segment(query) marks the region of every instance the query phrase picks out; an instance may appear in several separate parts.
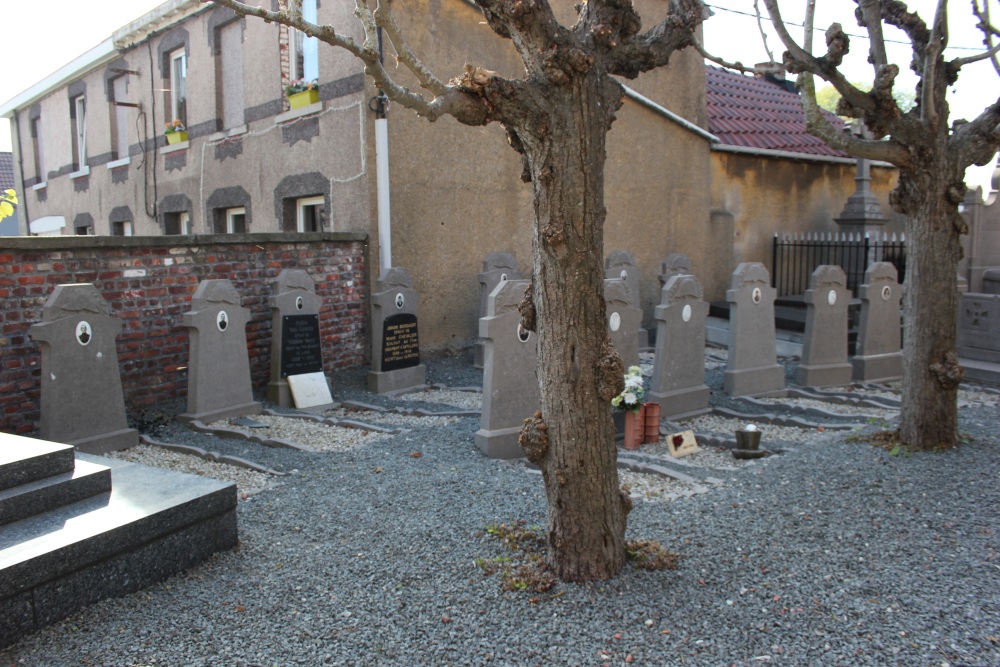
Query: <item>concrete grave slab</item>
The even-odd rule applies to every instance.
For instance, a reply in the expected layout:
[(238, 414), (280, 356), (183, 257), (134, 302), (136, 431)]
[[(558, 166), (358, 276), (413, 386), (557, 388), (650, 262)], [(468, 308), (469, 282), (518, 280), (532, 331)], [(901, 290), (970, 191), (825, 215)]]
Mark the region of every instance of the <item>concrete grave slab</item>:
[(797, 384), (807, 387), (841, 386), (851, 383), (852, 366), (848, 361), (848, 310), (852, 293), (847, 287), (847, 276), (839, 265), (819, 265), (810, 276), (810, 288), (805, 291), (804, 300), (807, 306), (803, 351), (796, 377)]
[(653, 375), (648, 399), (661, 405), (661, 415), (666, 418), (700, 413), (708, 410), (710, 391), (705, 382), (704, 358), (707, 318), (709, 306), (703, 299), (703, 288), (695, 277), (688, 275), (672, 275), (661, 291), (661, 304), (656, 308), (657, 330)]
[(894, 380), (902, 377), (901, 324), (900, 305), (903, 291), (897, 280), (897, 271), (894, 265), (888, 262), (878, 262), (870, 265), (866, 272), (864, 282), (859, 288), (861, 308), (855, 356), (852, 360), (852, 380), (860, 382), (866, 382)]
[(181, 325), (189, 330), (190, 350), (188, 369), (188, 385), (187, 412), (178, 416), (184, 422), (199, 420), (205, 423), (233, 417), (259, 414), (263, 406), (253, 398), (246, 334), (246, 326), (250, 318), (250, 310), (241, 306), (240, 296), (229, 280), (218, 279), (202, 281), (192, 297), (191, 310), (181, 315)]
[(412, 279), (403, 268), (391, 268), (377, 282), (377, 291), (371, 296), (372, 312), (372, 355), (371, 368), (367, 378), (369, 390), (379, 394), (419, 387), (426, 383), (426, 366), (420, 363), (418, 324), (419, 294), (413, 287)]
[(474, 436), (477, 447), (490, 458), (503, 459), (523, 458), (524, 453), (517, 441), (522, 423), (540, 409), (540, 397), (537, 374), (537, 335), (522, 328), (517, 307), (531, 281), (511, 280), (499, 284), (490, 296), (486, 317), (481, 319), (479, 332), (485, 343), (483, 398), (481, 414), (481, 427)]
[[(631, 299), (631, 305), (641, 311), (642, 305), (640, 292), (641, 280), (641, 273), (638, 268), (634, 255), (624, 250), (617, 250), (612, 252), (607, 256), (605, 264), (606, 270), (605, 279), (619, 279), (625, 281), (629, 288)], [(637, 331), (637, 347), (641, 350), (649, 347), (648, 331), (641, 327), (641, 321)]]
[(774, 306), (776, 291), (771, 285), (768, 270), (758, 262), (740, 263), (733, 275), (731, 289), (727, 291), (727, 299), (730, 304), (730, 330), (727, 367), (724, 376), (724, 391), (731, 396), (755, 396), (782, 391), (785, 386), (785, 369), (777, 363)]
[(110, 307), (93, 284), (68, 284), (57, 286), (42, 307), (42, 321), (31, 326), (28, 334), (39, 346), (41, 353), (41, 398), (39, 432), (41, 438), (74, 446), (82, 451), (100, 453), (132, 447), (138, 443), (138, 432), (128, 428), (115, 339), (122, 329), (121, 321), (110, 315)]
[(604, 279), (604, 295), (606, 306), (606, 317), (609, 335), (613, 346), (622, 359), (625, 368), (639, 364), (639, 356), (638, 337), (634, 334), (640, 327), (642, 319), (642, 311), (632, 305), (633, 301), (630, 290), (626, 281), (619, 279)]

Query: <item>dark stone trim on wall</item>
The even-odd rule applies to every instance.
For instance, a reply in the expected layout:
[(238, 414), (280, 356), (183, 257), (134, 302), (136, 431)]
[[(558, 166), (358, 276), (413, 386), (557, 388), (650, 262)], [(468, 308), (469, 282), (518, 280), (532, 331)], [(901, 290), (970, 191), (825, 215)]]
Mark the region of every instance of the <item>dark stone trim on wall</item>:
[(112, 184), (120, 184), (127, 183), (129, 176), (129, 172), (128, 165), (122, 165), (110, 170)]
[(42, 188), (35, 191), (38, 202), (45, 202), (47, 199), (47, 188)]
[(109, 214), (109, 223), (124, 222), (132, 222), (134, 218), (130, 207), (124, 205), (120, 206), (114, 207)]
[(283, 112), (283, 108), (282, 99), (280, 98), (256, 106), (245, 109), (244, 113), (245, 121), (249, 123), (261, 120), (278, 115)]
[[(213, 230), (217, 233), (223, 233), (225, 225), (224, 211), (231, 208), (244, 207), (246, 225), (248, 229), (252, 226), (252, 218), (251, 199), (247, 191), (240, 186), (231, 186), (214, 190), (206, 202), (205, 220), (211, 222)], [(219, 232), (221, 218), (223, 232)]]
[(301, 174), (287, 176), (281, 180), (275, 189), (274, 198), (274, 206), (276, 219), (280, 222), (282, 229), (287, 232), (295, 232), (297, 227), (296, 222), (296, 199), (304, 197), (322, 195), (324, 199), (324, 205), (327, 212), (331, 211), (329, 180), (322, 174), (318, 172), (309, 172)]
[[(77, 97), (86, 95), (86, 82), (81, 79), (70, 84), (66, 88), (67, 92), (67, 96), (70, 101)], [(73, 110), (73, 111), (75, 115), (75, 110)]]
[(24, 179), (24, 185), (25, 189), (30, 188), (39, 183), (42, 182), (38, 177), (30, 177)]
[(78, 234), (79, 228), (94, 227), (94, 219), (90, 213), (79, 213), (74, 217), (73, 224), (73, 231)]
[(245, 41), (246, 20), (240, 17), (233, 10), (227, 7), (217, 7), (208, 18), (208, 28), (207, 32), (209, 49), (211, 53), (216, 56), (220, 55), (221, 46), (217, 40), (218, 30), (236, 20), (240, 20), (241, 24), (241, 42)]
[[(129, 76), (127, 73), (117, 72), (113, 70), (127, 70), (131, 69), (128, 62), (125, 58), (120, 58), (106, 65), (104, 72), (104, 76), (106, 100), (110, 103), (114, 101), (114, 80), (120, 77), (125, 77)], [(126, 79), (126, 86), (129, 84)]]
[(89, 190), (90, 174), (80, 177), (73, 179), (74, 192), (85, 192)]
[(193, 204), (191, 200), (186, 194), (175, 194), (164, 197), (157, 208), (157, 219), (163, 233), (167, 234), (167, 222), (166, 217), (168, 214), (187, 213), (193, 226), (194, 220)]
[(315, 116), (300, 119), (293, 123), (282, 124), (281, 128), (282, 138), (282, 142), (289, 145), (293, 145), (299, 141), (310, 143), (312, 138), (319, 136), (320, 132), (319, 118)]
[(319, 87), (321, 100), (330, 100), (356, 93), (363, 92), (365, 83), (365, 79), (363, 73), (360, 73), (325, 83), (321, 83)]
[[(34, 104), (29, 108), (28, 113), (29, 127), (33, 125), (30, 121), (40, 118), (41, 114), (41, 109), (40, 104)], [(34, 132), (34, 128), (32, 127), (32, 132), (31, 136), (35, 137), (37, 136)]]
[(181, 170), (185, 168), (187, 164), (186, 162), (187, 152), (186, 150), (179, 150), (166, 154), (164, 157), (164, 167), (167, 172)]
[(159, 65), (161, 78), (169, 79), (169, 54), (178, 49), (183, 47), (186, 56), (190, 56), (190, 39), (188, 31), (182, 27), (177, 27), (164, 35), (160, 40), (157, 46), (157, 58)]
[(241, 137), (232, 137), (215, 144), (214, 149), (214, 158), (218, 161), (223, 161), (228, 158), (234, 159), (243, 153), (243, 142)]
[(108, 163), (116, 159), (113, 152), (108, 152), (87, 158), (87, 166), (90, 167), (100, 166)]
[(77, 170), (76, 166), (72, 164), (61, 166), (57, 171), (49, 171), (46, 179), (47, 181), (53, 179), (73, 173)]

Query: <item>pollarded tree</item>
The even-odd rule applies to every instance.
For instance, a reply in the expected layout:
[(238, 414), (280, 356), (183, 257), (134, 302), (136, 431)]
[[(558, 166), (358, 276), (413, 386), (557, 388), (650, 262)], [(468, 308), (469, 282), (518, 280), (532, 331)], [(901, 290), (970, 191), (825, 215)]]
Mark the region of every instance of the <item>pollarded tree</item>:
[[(765, 0), (770, 18), (786, 48), (782, 61), (788, 71), (799, 74), (809, 131), (835, 147), (856, 156), (889, 162), (899, 167), (899, 183), (889, 199), (894, 209), (906, 215), (907, 248), (904, 307), (904, 373), (899, 439), (911, 449), (947, 448), (958, 445), (957, 389), (963, 374), (956, 357), (957, 300), (956, 275), (961, 254), (960, 237), (968, 229), (958, 210), (966, 191), (964, 176), (967, 166), (986, 164), (1000, 148), (1000, 98), (974, 120), (949, 122), (948, 87), (955, 85), (963, 66), (992, 57), (996, 68), (997, 47), (991, 47), (998, 29), (990, 24), (987, 8), (974, 0), (972, 8), (984, 36), (985, 51), (975, 56), (946, 60), (943, 54), (948, 41), (947, 0), (939, 0), (931, 25), (898, 0), (857, 0), (856, 19), (870, 38), (869, 58), (874, 74), (870, 92), (859, 90), (838, 71), (851, 42), (839, 23), (826, 30), (826, 54), (817, 57), (794, 41), (783, 21), (777, 0)], [(911, 68), (918, 77), (913, 108), (903, 113), (893, 96), (893, 88), (900, 67), (887, 61), (883, 26), (896, 26), (906, 34), (912, 46)], [(837, 114), (862, 119), (873, 137), (868, 139), (837, 132), (821, 114), (816, 103), (814, 75), (832, 84), (841, 95)], [(965, 85), (997, 85), (993, 82), (967, 81)], [(812, 19), (807, 13), (806, 34), (812, 34)]]
[[(447, 83), (430, 71), (408, 46), (388, 0), (357, 0), (355, 13), (364, 29), (362, 43), (328, 25), (315, 25), (303, 20), (300, 1), (290, 0), (287, 11), (272, 11), (231, 0), (214, 0), (237, 12), (290, 26), (354, 55), (364, 63), (365, 71), (389, 98), (432, 121), (447, 114), (467, 125), (502, 124), (510, 145), (523, 156), (522, 178), (533, 184), (534, 206), (532, 285), (520, 307), (524, 326), (538, 333), (542, 411), (522, 429), (521, 442), (526, 454), (543, 472), (548, 508), (548, 564), (560, 579), (578, 581), (609, 578), (617, 574), (625, 562), (624, 532), (631, 501), (619, 489), (610, 399), (623, 389), (623, 365), (608, 339), (603, 291), (604, 172), (607, 134), (623, 101), (623, 87), (613, 76), (631, 78), (665, 65), (676, 50), (686, 47), (707, 13), (700, 0), (670, 0), (667, 16), (645, 31), (631, 0), (591, 0), (579, 4), (574, 25), (561, 25), (547, 0), (475, 0), (489, 27), (512, 44), (524, 66), (523, 78), (505, 78), (480, 66), (468, 66)], [(385, 33), (399, 63), (418, 79), (420, 91), (409, 90), (393, 79), (380, 62), (378, 28)]]

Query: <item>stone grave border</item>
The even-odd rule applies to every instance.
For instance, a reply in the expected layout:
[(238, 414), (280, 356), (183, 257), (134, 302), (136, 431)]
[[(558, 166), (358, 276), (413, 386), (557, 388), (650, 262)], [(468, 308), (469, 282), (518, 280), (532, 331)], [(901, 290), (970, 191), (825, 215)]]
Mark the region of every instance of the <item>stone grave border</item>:
[(226, 455), (189, 445), (181, 445), (157, 441), (145, 435), (140, 435), (141, 444), (179, 453), (191, 455), (210, 462), (216, 462), (267, 474), (278, 477), (290, 476), (291, 472), (280, 472), (240, 457)]

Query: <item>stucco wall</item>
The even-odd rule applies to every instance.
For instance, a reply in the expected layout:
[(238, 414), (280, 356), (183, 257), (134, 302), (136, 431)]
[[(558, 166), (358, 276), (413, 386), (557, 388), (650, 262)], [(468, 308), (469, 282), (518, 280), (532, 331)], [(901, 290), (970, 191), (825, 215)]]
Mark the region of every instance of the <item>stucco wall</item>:
[[(731, 271), (741, 262), (762, 262), (771, 270), (773, 237), (775, 233), (790, 232), (832, 233), (843, 231), (834, 220), (841, 212), (848, 198), (855, 190), (856, 166), (852, 163), (822, 162), (747, 155), (716, 150), (711, 153), (711, 204), (714, 217), (723, 217), (723, 212), (732, 216), (731, 232), (732, 248)], [(871, 190), (878, 197), (884, 215), (890, 219), (883, 229), (888, 232), (903, 232), (903, 219), (891, 209), (888, 202), (889, 194), (895, 185), (897, 173), (894, 169), (872, 166)], [(722, 280), (706, 285), (706, 300), (723, 300), (731, 279), (723, 274)], [(726, 239), (719, 238), (720, 245), (725, 245)]]

